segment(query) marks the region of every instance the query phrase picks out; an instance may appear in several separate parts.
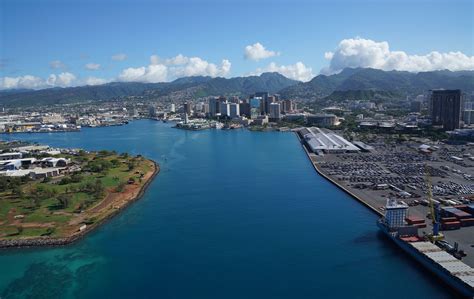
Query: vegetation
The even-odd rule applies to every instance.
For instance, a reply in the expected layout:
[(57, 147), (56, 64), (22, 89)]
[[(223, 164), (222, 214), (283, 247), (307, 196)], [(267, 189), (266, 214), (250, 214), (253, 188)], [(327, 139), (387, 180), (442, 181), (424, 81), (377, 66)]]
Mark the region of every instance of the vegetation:
[(329, 76), (319, 75), (308, 82), (302, 83), (283, 89), (278, 93), (284, 98), (322, 98), (336, 91), (362, 92), (376, 91), (378, 92), (398, 94), (402, 96), (409, 94), (420, 94), (427, 90), (440, 88), (441, 87), (448, 89), (460, 89), (468, 93), (474, 91), (474, 72), (462, 72), (436, 71), (415, 73), (395, 71), (385, 71), (367, 68), (346, 68), (340, 73)]
[(259, 76), (237, 77), (228, 79), (219, 77), (215, 78), (198, 76), (182, 78), (168, 83), (115, 82), (102, 85), (65, 88), (58, 89), (54, 88), (35, 91), (9, 92), (0, 92), (0, 101), (4, 107), (17, 107), (62, 104), (96, 101), (104, 101), (124, 98), (130, 96), (148, 96), (151, 100), (161, 96), (167, 96), (174, 93), (191, 94), (199, 96), (208, 96), (213, 95), (217, 96), (225, 94), (237, 94), (248, 95), (260, 91), (267, 91), (271, 93), (275, 93), (284, 88), (298, 83), (298, 81), (289, 79), (277, 73), (265, 73)]
[(0, 238), (14, 238), (48, 236), (56, 237), (65, 236), (77, 231), (79, 226), (83, 224), (92, 224), (111, 213), (111, 203), (107, 205), (101, 203), (111, 194), (117, 194), (126, 190), (128, 185), (132, 184), (139, 189), (144, 183), (142, 176), (153, 169), (150, 161), (141, 157), (133, 157), (124, 154), (120, 155), (114, 152), (102, 151), (97, 153), (81, 153), (77, 156), (72, 156), (73, 162), (81, 166), (82, 171), (64, 175), (60, 177), (37, 180), (31, 180), (26, 177), (22, 178), (0, 176)]

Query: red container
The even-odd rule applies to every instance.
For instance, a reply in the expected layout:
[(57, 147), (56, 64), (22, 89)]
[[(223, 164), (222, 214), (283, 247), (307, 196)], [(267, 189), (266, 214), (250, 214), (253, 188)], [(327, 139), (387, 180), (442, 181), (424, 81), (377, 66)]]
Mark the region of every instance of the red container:
[(459, 229), (461, 226), (461, 222), (459, 221), (450, 221), (452, 222), (447, 222), (442, 225), (444, 230), (450, 230)]
[(461, 219), (460, 222), (463, 227), (472, 226), (474, 226), (474, 218), (469, 218), (467, 219)]
[(455, 205), (454, 207), (458, 209), (463, 210), (467, 209), (467, 205), (463, 205), (465, 204), (461, 205)]
[(425, 220), (419, 217), (415, 216), (409, 216), (405, 218), (406, 222), (409, 224), (421, 224), (425, 223)]
[(441, 218), (441, 220), (443, 223), (448, 222), (457, 221), (457, 218), (455, 217), (445, 217)]

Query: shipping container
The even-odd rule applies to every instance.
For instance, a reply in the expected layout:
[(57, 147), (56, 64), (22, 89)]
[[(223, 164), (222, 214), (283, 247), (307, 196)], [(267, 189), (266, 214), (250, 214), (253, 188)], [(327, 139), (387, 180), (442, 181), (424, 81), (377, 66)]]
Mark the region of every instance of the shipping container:
[(407, 216), (405, 219), (408, 224), (421, 224), (425, 222), (425, 220), (419, 217), (415, 216)]
[(455, 217), (443, 217), (442, 219), (441, 217), (441, 222), (445, 223), (446, 222), (458, 221), (457, 220), (457, 218)]
[(427, 227), (426, 223), (420, 223), (412, 225), (416, 227), (419, 228), (426, 228)]
[(462, 226), (461, 225), (460, 221), (454, 221), (450, 222), (447, 222), (442, 224), (443, 229), (446, 230), (451, 230), (458, 229)]
[(451, 217), (455, 217), (459, 219), (470, 218), (472, 218), (472, 215), (456, 208), (452, 207), (444, 207), (440, 210), (442, 210), (442, 214), (445, 216)]
[(468, 226), (474, 226), (474, 218), (469, 218), (467, 219), (462, 219), (460, 220), (461, 224), (461, 226), (465, 227)]

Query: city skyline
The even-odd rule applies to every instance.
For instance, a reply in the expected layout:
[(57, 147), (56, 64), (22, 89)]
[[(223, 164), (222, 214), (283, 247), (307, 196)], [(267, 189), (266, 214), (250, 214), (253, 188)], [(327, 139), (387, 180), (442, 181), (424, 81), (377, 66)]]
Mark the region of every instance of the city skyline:
[[(294, 5), (284, 0), (270, 5), (266, 0), (254, 3), (229, 1), (224, 3), (196, 1), (175, 3), (164, 1), (153, 3), (146, 1), (133, 2), (122, 1), (95, 3), (91, 1), (72, 1), (66, 4), (53, 1), (32, 2), (28, 1), (3, 1), (2, 6), (2, 44), (0, 72), (0, 89), (28, 88), (37, 89), (101, 84), (113, 81), (134, 82), (167, 82), (185, 76), (231, 77), (257, 75), (263, 72), (278, 72), (291, 79), (307, 81), (320, 74), (334, 74), (346, 67), (369, 67), (386, 70), (398, 70), (415, 72), (448, 69), (453, 71), (474, 69), (472, 3), (465, 1), (419, 1), (412, 3), (405, 1), (391, 1), (382, 5), (369, 1), (362, 5), (349, 1), (309, 3), (303, 2)], [(456, 15), (456, 22), (434, 22), (447, 16)]]

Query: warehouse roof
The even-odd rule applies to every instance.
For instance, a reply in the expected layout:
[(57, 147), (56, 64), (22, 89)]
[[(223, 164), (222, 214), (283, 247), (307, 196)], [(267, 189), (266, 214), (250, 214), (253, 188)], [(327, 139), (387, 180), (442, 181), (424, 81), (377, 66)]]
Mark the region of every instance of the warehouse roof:
[(305, 131), (302, 132), (305, 139), (307, 143), (310, 147), (313, 152), (320, 150), (327, 151), (359, 151), (360, 149), (350, 142), (344, 138), (338, 135), (331, 131), (327, 130), (326, 132), (321, 129), (316, 127), (305, 129), (309, 131), (304, 135)]

